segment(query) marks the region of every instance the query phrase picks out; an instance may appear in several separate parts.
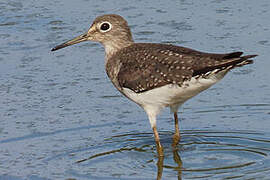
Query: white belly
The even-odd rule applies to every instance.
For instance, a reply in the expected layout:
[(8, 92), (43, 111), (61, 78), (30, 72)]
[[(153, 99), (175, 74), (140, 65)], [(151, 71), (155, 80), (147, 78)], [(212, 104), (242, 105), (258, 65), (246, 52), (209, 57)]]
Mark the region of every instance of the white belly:
[(171, 84), (160, 87), (141, 93), (136, 93), (130, 89), (126, 88), (123, 88), (123, 93), (129, 98), (141, 106), (145, 109), (147, 107), (151, 107), (157, 109), (158, 111), (165, 107), (170, 106), (172, 109), (172, 107), (176, 107), (177, 108), (187, 100), (191, 98), (199, 93), (204, 90), (208, 88), (217, 82), (221, 79), (214, 76), (211, 77), (206, 79), (205, 78), (201, 78), (195, 79), (197, 78), (192, 77), (190, 81), (185, 82), (181, 87), (175, 84)]

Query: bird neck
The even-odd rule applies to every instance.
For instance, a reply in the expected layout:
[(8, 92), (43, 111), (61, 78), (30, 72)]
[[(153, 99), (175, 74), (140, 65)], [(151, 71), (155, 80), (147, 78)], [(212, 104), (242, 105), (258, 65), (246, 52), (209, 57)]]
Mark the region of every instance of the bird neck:
[(104, 42), (105, 43), (102, 43), (105, 49), (106, 57), (106, 61), (110, 58), (117, 52), (122, 49), (133, 44), (134, 42), (132, 39), (128, 40), (123, 40), (115, 39), (113, 40), (112, 38), (112, 40)]

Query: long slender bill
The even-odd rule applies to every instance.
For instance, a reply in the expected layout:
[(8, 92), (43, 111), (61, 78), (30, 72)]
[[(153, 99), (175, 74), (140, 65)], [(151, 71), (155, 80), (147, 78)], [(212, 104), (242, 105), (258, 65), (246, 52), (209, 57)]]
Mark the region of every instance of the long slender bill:
[(85, 41), (87, 41), (88, 34), (86, 33), (83, 34), (75, 38), (65, 42), (57, 46), (52, 49), (51, 50), (51, 51), (55, 51), (71, 45), (79, 43)]

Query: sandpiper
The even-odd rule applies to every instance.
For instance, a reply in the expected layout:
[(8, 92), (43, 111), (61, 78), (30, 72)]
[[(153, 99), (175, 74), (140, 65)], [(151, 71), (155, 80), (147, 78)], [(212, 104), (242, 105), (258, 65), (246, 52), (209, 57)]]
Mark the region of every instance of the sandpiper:
[(52, 49), (54, 51), (84, 41), (95, 41), (99, 42), (104, 46), (106, 55), (105, 60), (106, 71), (114, 86), (125, 96), (136, 103), (144, 109), (148, 116), (154, 134), (158, 155), (163, 157), (163, 151), (156, 125), (156, 117), (163, 108), (169, 107), (174, 114), (175, 126), (175, 132), (173, 136), (173, 141), (172, 146), (175, 147), (180, 140), (180, 135), (177, 112), (179, 107), (186, 101), (216, 83), (224, 77), (228, 71), (234, 68), (253, 63), (251, 59), (257, 55), (251, 55), (241, 56), (244, 52), (236, 52), (221, 54), (206, 53), (183, 47), (166, 44), (144, 43), (134, 43), (131, 32), (126, 20), (121, 16), (114, 14), (110, 14), (97, 17), (87, 32)]

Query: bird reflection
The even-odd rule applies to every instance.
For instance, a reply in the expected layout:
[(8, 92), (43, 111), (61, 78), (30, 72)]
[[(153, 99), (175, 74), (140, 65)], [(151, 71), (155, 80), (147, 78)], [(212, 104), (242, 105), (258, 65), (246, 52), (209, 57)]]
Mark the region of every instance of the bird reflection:
[(157, 174), (157, 178), (155, 179), (160, 180), (162, 179), (163, 166), (164, 160), (164, 156), (158, 156), (157, 169), (158, 169)]
[(173, 157), (176, 164), (178, 165), (176, 169), (177, 169), (178, 173), (178, 180), (181, 180), (182, 178), (182, 162), (181, 158), (178, 153), (177, 149), (174, 149), (173, 152)]
[[(178, 175), (178, 180), (182, 180), (182, 161), (180, 155), (178, 154), (178, 150), (179, 149), (175, 148), (173, 150), (173, 157), (174, 161), (177, 165), (178, 166), (174, 169), (177, 170), (178, 174), (177, 177)], [(162, 179), (162, 175), (164, 166), (164, 156), (158, 156), (157, 169), (158, 170), (157, 173), (157, 178), (155, 179), (160, 180)]]
[[(156, 177), (157, 180), (161, 180), (162, 178), (164, 166), (166, 168), (168, 168), (173, 170), (178, 173), (177, 174), (178, 180), (182, 180), (182, 170), (183, 170), (182, 166), (182, 162), (181, 158), (179, 154), (179, 150), (178, 145), (175, 145), (173, 141), (172, 144), (172, 152), (167, 152), (166, 155), (168, 156), (160, 155), (157, 156), (158, 160), (156, 164), (157, 168), (157, 172)], [(111, 155), (113, 155), (117, 153), (130, 152), (134, 151), (137, 152), (147, 152), (152, 145), (149, 144), (145, 145), (145, 144), (141, 146), (127, 147), (123, 147), (118, 149), (114, 149), (110, 151), (108, 151), (97, 153), (83, 159), (76, 161), (78, 163), (82, 163), (86, 161), (89, 161), (96, 158)], [(166, 158), (167, 162), (171, 160), (170, 158), (173, 158), (175, 165), (172, 166), (164, 165), (164, 160)], [(152, 158), (151, 162), (153, 160)]]

